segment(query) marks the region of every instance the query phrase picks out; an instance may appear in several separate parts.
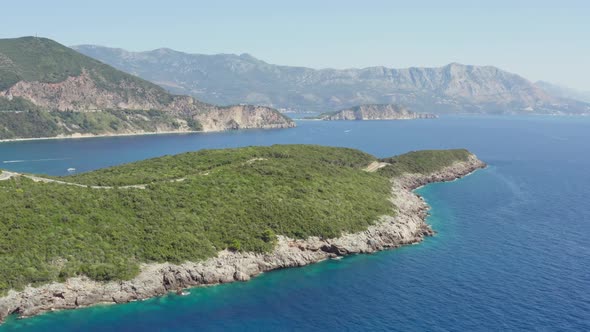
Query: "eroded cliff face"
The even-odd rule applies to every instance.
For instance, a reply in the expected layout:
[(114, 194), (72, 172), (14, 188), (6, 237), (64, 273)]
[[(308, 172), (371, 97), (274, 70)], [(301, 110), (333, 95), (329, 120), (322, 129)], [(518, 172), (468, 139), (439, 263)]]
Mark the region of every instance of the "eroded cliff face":
[(276, 247), (271, 253), (245, 253), (225, 251), (219, 252), (218, 257), (199, 262), (189, 262), (179, 265), (165, 263), (161, 264), (147, 264), (143, 266), (140, 274), (132, 280), (126, 281), (102, 283), (90, 280), (84, 277), (72, 278), (63, 283), (55, 283), (35, 288), (29, 287), (22, 291), (10, 291), (7, 296), (0, 298), (0, 320), (5, 319), (7, 315), (16, 314), (25, 317), (56, 309), (71, 309), (101, 303), (123, 303), (162, 295), (180, 288), (240, 281), (245, 281), (266, 271), (289, 267), (303, 266), (327, 259), (350, 254), (369, 253), (422, 241), (424, 237), (435, 234), (425, 220), (429, 206), (417, 195), (411, 191), (422, 185), (433, 182), (454, 180), (486, 166), (473, 155), (466, 161), (454, 163), (440, 171), (428, 175), (416, 174), (407, 174), (392, 181), (392, 201), (397, 208), (396, 216), (384, 216), (377, 222), (362, 232), (344, 235), (334, 239), (322, 239), (315, 237), (297, 240), (279, 236)]
[(85, 70), (80, 76), (71, 76), (59, 83), (52, 83), (20, 81), (6, 90), (0, 92), (0, 96), (10, 99), (14, 97), (21, 97), (30, 101), (42, 109), (62, 111), (70, 110), (75, 111), (83, 111), (113, 109), (144, 110), (157, 109), (164, 109), (164, 104), (157, 99), (164, 96), (153, 91), (147, 91), (131, 82), (122, 82), (117, 86), (109, 86), (109, 90), (98, 86), (96, 80)]
[(217, 131), (243, 129), (260, 128), (286, 128), (295, 127), (295, 123), (290, 119), (275, 111), (267, 107), (246, 105), (236, 105), (227, 107), (216, 107), (195, 116), (201, 125), (203, 131)]
[(427, 119), (436, 118), (437, 116), (433, 114), (413, 112), (402, 106), (391, 104), (376, 104), (374, 105), (362, 105), (352, 108), (339, 111), (322, 117), (323, 120), (399, 120), (422, 119)]

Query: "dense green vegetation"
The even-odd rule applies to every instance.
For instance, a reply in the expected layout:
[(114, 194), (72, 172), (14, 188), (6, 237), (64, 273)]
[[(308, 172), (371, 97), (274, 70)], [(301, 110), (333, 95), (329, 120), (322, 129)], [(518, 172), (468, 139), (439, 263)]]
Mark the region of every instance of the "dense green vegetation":
[[(98, 280), (126, 279), (135, 276), (140, 262), (174, 262), (193, 261), (213, 256), (222, 249), (262, 252), (272, 249), (278, 234), (299, 238), (311, 236), (334, 237), (343, 233), (363, 230), (381, 215), (395, 213), (389, 198), (391, 194), (390, 178), (382, 173), (368, 173), (361, 169), (377, 158), (356, 150), (315, 146), (290, 145), (202, 151), (158, 158), (62, 178), (75, 183), (120, 185), (150, 183), (146, 189), (96, 189), (52, 183), (35, 183), (23, 177), (0, 182), (0, 292), (26, 285), (44, 283), (82, 274)], [(396, 165), (405, 169), (420, 169), (415, 165), (401, 165), (419, 162), (424, 159), (414, 153), (396, 158)], [(446, 153), (441, 151), (439, 161), (443, 163), (456, 155), (452, 151), (447, 159), (441, 157)], [(168, 181), (181, 178), (185, 181)]]
[(380, 160), (391, 164), (379, 170), (380, 173), (386, 176), (391, 177), (398, 176), (404, 173), (409, 173), (428, 174), (450, 165), (457, 161), (466, 161), (471, 154), (467, 149), (454, 149), (452, 150), (426, 150), (410, 152), (402, 155), (382, 159)]
[[(47, 111), (34, 111), (6, 112), (0, 112), (0, 139), (21, 138), (52, 137), (60, 135), (70, 135), (74, 133), (91, 134), (99, 134), (133, 132), (138, 131), (155, 132), (159, 127), (168, 130), (175, 130), (181, 126), (180, 121), (168, 113), (154, 110), (146, 111), (116, 110), (110, 110), (98, 112)], [(186, 119), (187, 125), (193, 130), (200, 130), (201, 126), (196, 120)]]
[[(264, 158), (281, 163), (297, 160), (304, 169), (312, 167), (317, 163), (317, 167), (336, 166), (355, 168), (362, 168), (377, 158), (358, 150), (345, 148), (331, 148), (319, 146), (283, 145), (284, 146), (260, 147), (248, 147), (229, 149), (203, 150), (170, 156), (166, 156), (98, 170), (92, 172), (62, 177), (58, 180), (88, 185), (119, 186), (141, 184), (178, 179), (191, 175), (199, 175), (211, 170), (221, 171), (223, 166), (233, 166), (237, 163), (255, 162), (250, 161), (256, 158)], [(256, 163), (269, 162), (268, 160), (260, 160)]]
[(39, 108), (28, 100), (21, 97), (15, 97), (10, 100), (8, 98), (0, 97), (0, 111), (23, 111), (36, 110)]
[(98, 86), (108, 91), (119, 89), (121, 84), (130, 83), (139, 88), (135, 91), (154, 94), (160, 102), (167, 103), (172, 100), (172, 96), (159, 86), (116, 69), (101, 62), (86, 56), (49, 39), (33, 37), (23, 37), (11, 39), (0, 39), (0, 90), (6, 89), (22, 80), (31, 82), (35, 81), (51, 83), (61, 82), (72, 76), (79, 76), (84, 69), (91, 75)]

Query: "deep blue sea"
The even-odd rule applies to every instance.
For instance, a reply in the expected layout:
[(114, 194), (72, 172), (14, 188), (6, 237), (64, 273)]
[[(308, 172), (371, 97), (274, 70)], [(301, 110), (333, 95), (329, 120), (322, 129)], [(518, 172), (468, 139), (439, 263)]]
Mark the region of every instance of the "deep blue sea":
[(220, 133), (39, 141), (0, 144), (0, 168), (18, 171), (62, 175), (71, 167), (80, 172), (162, 155), (209, 148), (296, 143), (307, 143), (358, 148), (381, 157), (389, 156), (413, 150), (466, 147), (491, 166), (455, 182), (430, 185), (419, 190), (433, 208), (428, 221), (438, 233), (421, 244), (371, 255), (361, 255), (304, 267), (266, 273), (250, 282), (192, 289), (189, 296), (169, 296), (122, 305), (98, 306), (79, 310), (55, 312), (23, 320), (11, 319), (0, 327), (0, 331), (200, 331), (233, 330), (274, 331), (281, 330), (346, 331), (462, 331), (495, 330), (590, 331), (590, 117), (494, 117), (456, 116), (436, 120), (344, 122), (298, 121), (298, 128), (283, 130), (257, 130)]

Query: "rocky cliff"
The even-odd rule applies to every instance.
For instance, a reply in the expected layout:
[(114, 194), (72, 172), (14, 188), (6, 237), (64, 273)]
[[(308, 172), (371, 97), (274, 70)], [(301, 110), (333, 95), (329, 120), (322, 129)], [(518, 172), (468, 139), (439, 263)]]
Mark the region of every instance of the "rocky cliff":
[(338, 238), (324, 239), (313, 237), (303, 240), (297, 240), (279, 236), (276, 247), (272, 252), (259, 254), (224, 251), (220, 252), (217, 257), (198, 262), (188, 262), (180, 265), (168, 264), (143, 264), (141, 273), (132, 280), (115, 282), (101, 283), (82, 277), (72, 278), (63, 283), (55, 283), (35, 288), (28, 287), (22, 291), (11, 291), (0, 299), (0, 321), (13, 314), (25, 317), (56, 309), (69, 309), (87, 306), (99, 303), (123, 303), (158, 296), (182, 288), (203, 285), (211, 285), (236, 281), (245, 281), (263, 272), (275, 269), (307, 265), (327, 259), (357, 253), (367, 253), (419, 242), (426, 236), (434, 235), (432, 229), (425, 222), (428, 206), (420, 197), (411, 191), (417, 187), (433, 182), (454, 180), (486, 166), (472, 154), (466, 161), (457, 162), (432, 174), (406, 174), (392, 180), (392, 201), (397, 208), (396, 216), (382, 216), (376, 224), (359, 233), (345, 234)]
[(219, 107), (213, 108), (205, 112), (197, 114), (194, 118), (199, 121), (203, 131), (218, 131), (240, 129), (263, 128), (282, 128), (295, 127), (295, 123), (292, 120), (278, 112), (274, 111), (270, 112), (268, 107), (245, 105), (232, 105), (234, 106)]
[(402, 106), (394, 104), (372, 104), (370, 105), (362, 105), (351, 108), (329, 113), (325, 113), (318, 116), (321, 120), (400, 120), (423, 119), (428, 119), (437, 118), (436, 115), (428, 113), (419, 113), (413, 112)]
[(373, 67), (358, 69), (317, 69), (269, 64), (250, 55), (219, 54), (215, 55), (191, 54), (165, 49), (143, 52), (129, 52), (124, 50), (91, 45), (74, 46), (78, 51), (107, 63), (117, 68), (141, 77), (178, 93), (188, 94), (211, 103), (228, 104), (245, 102), (289, 109), (320, 112), (327, 109), (340, 109), (362, 104), (384, 104), (397, 103), (405, 105), (418, 112), (505, 113), (590, 113), (590, 104), (544, 90), (521, 76), (490, 66), (477, 66), (452, 63), (445, 66), (432, 68), (418, 67), (398, 69), (382, 67)]

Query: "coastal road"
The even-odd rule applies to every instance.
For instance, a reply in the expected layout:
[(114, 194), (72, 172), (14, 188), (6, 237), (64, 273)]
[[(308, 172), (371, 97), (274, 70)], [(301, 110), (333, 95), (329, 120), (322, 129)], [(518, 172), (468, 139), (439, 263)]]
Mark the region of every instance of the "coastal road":
[[(87, 186), (79, 184), (66, 182), (52, 179), (44, 178), (36, 176), (17, 173), (15, 172), (11, 172), (3, 170), (1, 175), (0, 173), (0, 181), (8, 180), (11, 178), (16, 177), (20, 177), (20, 176), (31, 179), (35, 182), (52, 183), (56, 183), (81, 187), (87, 187)], [(110, 188), (112, 187), (107, 187), (93, 186), (96, 188)]]
[[(81, 187), (95, 189), (113, 189), (113, 186), (90, 186), (76, 183), (68, 182), (47, 178), (40, 177), (32, 175), (22, 174), (14, 172), (3, 171), (0, 175), (0, 181), (7, 180), (13, 177), (17, 177), (21, 176), (33, 180), (34, 182), (49, 183), (55, 183), (65, 185)], [(131, 185), (117, 187), (120, 189), (146, 189), (148, 184), (139, 184), (137, 185)], [(169, 180), (169, 182), (181, 182), (186, 180), (184, 178)]]
[[(11, 178), (21, 176), (33, 180), (34, 182), (49, 183), (55, 183), (65, 185), (81, 187), (85, 188), (98, 189), (113, 189), (113, 186), (90, 186), (76, 183), (68, 182), (47, 178), (31, 175), (17, 173), (3, 170), (0, 176), (0, 181), (7, 180)], [(363, 171), (370, 172), (375, 172), (379, 169), (391, 164), (388, 163), (375, 161), (366, 166)], [(148, 184), (139, 184), (137, 185), (118, 186), (119, 189), (146, 189)], [(266, 160), (263, 158), (254, 158), (246, 163), (251, 163), (260, 160)], [(181, 182), (185, 180), (185, 178), (176, 179), (170, 180), (167, 182)], [(207, 175), (210, 173), (206, 172), (201, 175)]]
[[(62, 181), (46, 178), (31, 175), (17, 174), (23, 176), (32, 180), (35, 182), (50, 183), (55, 183), (59, 184), (66, 185), (81, 187), (96, 189), (113, 189), (113, 186), (91, 186), (80, 184)], [(140, 189), (145, 189), (147, 185), (143, 184), (139, 185), (122, 186), (118, 188), (127, 189), (131, 188)]]

